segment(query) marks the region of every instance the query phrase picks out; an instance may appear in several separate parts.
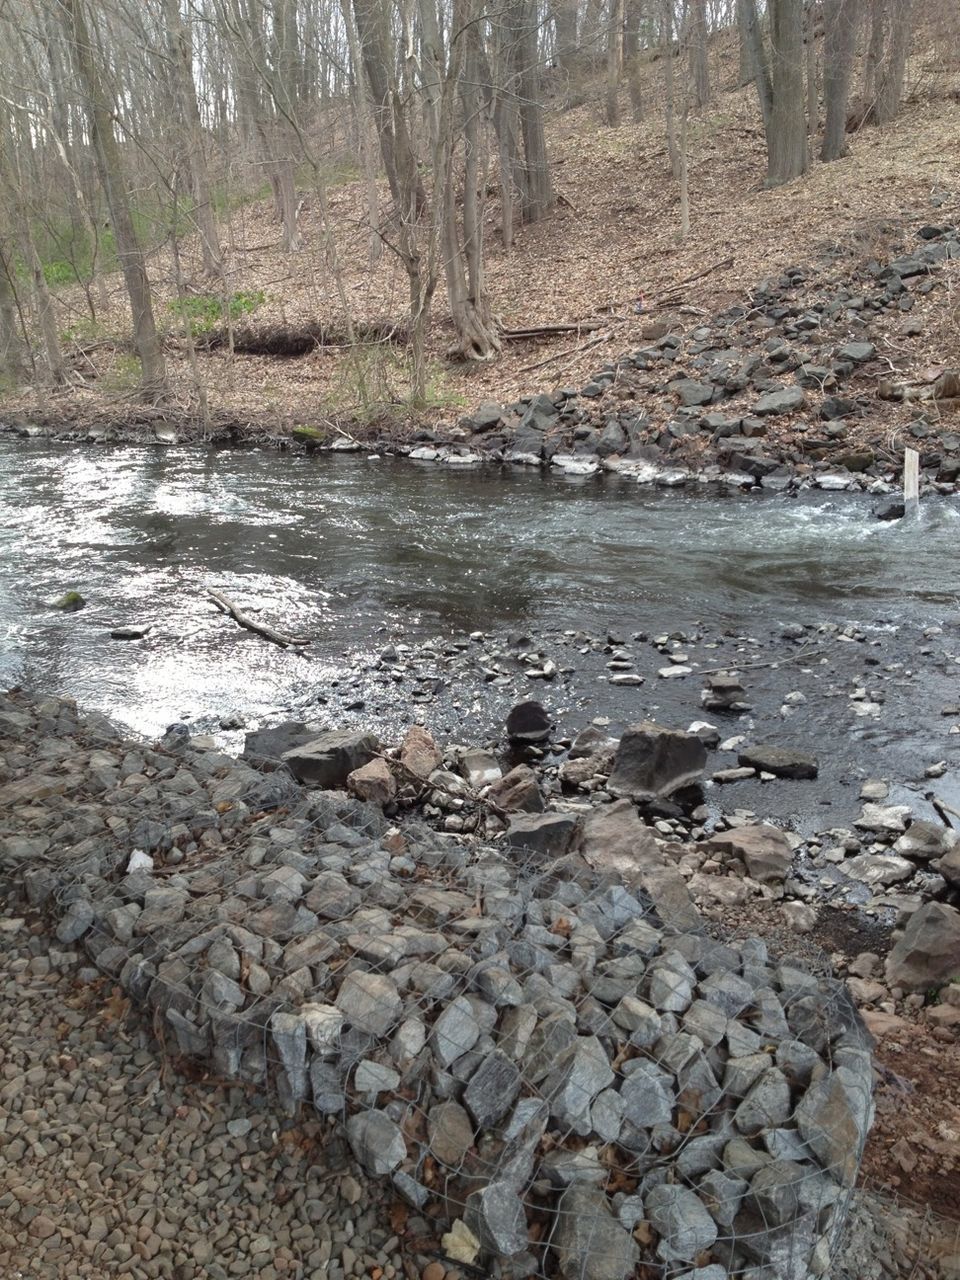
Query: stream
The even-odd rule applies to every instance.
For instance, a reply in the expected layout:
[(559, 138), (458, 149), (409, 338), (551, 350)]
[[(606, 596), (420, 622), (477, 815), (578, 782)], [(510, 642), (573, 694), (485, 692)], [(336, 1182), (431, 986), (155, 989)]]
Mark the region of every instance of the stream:
[[(599, 714), (617, 725), (649, 714), (680, 725), (701, 718), (698, 670), (746, 661), (755, 715), (746, 724), (800, 745), (834, 743), (841, 776), (854, 744), (889, 772), (945, 758), (960, 742), (940, 713), (958, 694), (960, 635), (960, 506), (956, 498), (928, 499), (913, 526), (876, 522), (867, 496), (846, 494), (748, 495), (701, 488), (666, 491), (611, 477), (567, 478), (526, 469), (453, 471), (436, 465), (354, 456), (283, 456), (274, 452), (147, 448), (98, 449), (0, 439), (0, 683), (66, 693), (140, 734), (154, 736), (178, 718), (208, 731), (304, 713), (337, 727), (361, 724), (384, 732), (420, 718), (442, 738), (476, 741), (495, 733), (512, 699), (541, 696), (568, 734)], [(776, 713), (787, 690), (807, 689), (790, 623), (814, 629), (822, 623), (856, 623), (859, 638), (843, 644), (810, 631), (798, 644), (815, 648), (824, 698), (809, 698), (788, 721)], [(281, 649), (234, 625), (205, 595), (207, 585), (224, 592), (242, 609), (286, 632), (313, 638), (305, 653)], [(553, 682), (534, 682), (515, 658), (491, 677), (489, 645), (506, 652), (508, 640), (550, 656), (561, 672)], [(612, 636), (630, 646), (643, 687), (609, 686), (604, 654), (584, 641)], [(640, 635), (675, 634), (695, 673), (677, 681), (657, 677), (667, 659)], [(885, 684), (882, 715), (849, 717), (847, 686), (874, 676)], [(78, 613), (60, 613), (49, 604), (70, 588), (88, 602)], [(142, 641), (111, 640), (111, 627), (150, 624)]]

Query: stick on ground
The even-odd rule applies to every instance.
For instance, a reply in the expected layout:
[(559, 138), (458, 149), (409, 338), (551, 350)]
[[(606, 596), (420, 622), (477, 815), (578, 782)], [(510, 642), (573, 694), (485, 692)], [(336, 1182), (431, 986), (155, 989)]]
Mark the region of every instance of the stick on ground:
[(208, 588), (207, 593), (221, 611), (232, 617), (239, 626), (255, 633), (283, 648), (304, 646), (310, 643), (309, 639), (288, 636), (263, 623), (257, 622), (242, 613), (234, 603), (221, 592)]

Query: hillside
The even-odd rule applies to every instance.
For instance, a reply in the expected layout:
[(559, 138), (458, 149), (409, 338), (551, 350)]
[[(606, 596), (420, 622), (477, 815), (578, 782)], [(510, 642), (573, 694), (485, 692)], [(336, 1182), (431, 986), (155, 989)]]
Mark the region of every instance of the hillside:
[[(443, 356), (451, 331), (439, 291), (429, 338), (433, 408), (424, 417), (448, 422), (483, 400), (503, 400), (585, 380), (601, 363), (649, 338), (652, 326), (683, 332), (713, 311), (745, 300), (763, 279), (791, 265), (814, 263), (825, 278), (844, 278), (894, 247), (904, 227), (955, 222), (960, 215), (960, 72), (929, 29), (920, 29), (909, 68), (907, 100), (895, 125), (883, 131), (865, 127), (850, 136), (850, 156), (826, 166), (816, 161), (806, 177), (773, 191), (763, 189), (764, 143), (755, 90), (736, 87), (736, 44), (724, 35), (710, 50), (715, 101), (691, 120), (689, 134), (691, 229), (686, 240), (679, 237), (679, 194), (670, 175), (662, 116), (662, 64), (654, 58), (644, 67), (645, 122), (605, 128), (596, 100), (550, 117), (548, 140), (560, 202), (548, 220), (520, 230), (509, 254), (499, 244), (497, 195), (486, 203), (487, 280), (495, 311), (506, 329), (585, 323), (601, 328), (505, 343), (501, 359), (479, 368), (448, 364)], [(197, 368), (212, 412), (274, 431), (302, 422), (371, 420), (384, 411), (402, 421), (406, 376), (402, 346), (380, 343), (346, 359), (341, 346), (323, 346), (293, 360), (198, 349)], [(255, 332), (319, 322), (342, 335), (343, 310), (326, 259), (318, 202), (306, 191), (301, 223), (306, 248), (293, 256), (282, 253), (271, 203), (263, 198), (239, 206), (224, 229), (229, 289), (265, 298), (247, 321)], [(57, 292), (58, 320), (79, 385), (61, 391), (25, 391), (7, 398), (5, 409), (49, 421), (136, 416), (128, 342), (129, 322), (121, 276), (108, 279), (109, 309), (91, 330), (78, 288)], [(407, 283), (401, 265), (389, 251), (369, 265), (363, 183), (353, 180), (328, 190), (332, 229), (355, 322), (404, 326)], [(946, 366), (960, 358), (955, 296), (958, 269), (951, 263), (950, 285), (919, 303), (919, 334), (891, 333), (884, 359), (908, 377), (929, 365)], [(150, 256), (159, 316), (169, 334), (168, 355), (179, 411), (197, 412), (196, 378), (171, 305), (177, 298), (169, 255), (165, 248)], [(196, 244), (181, 251), (185, 273), (201, 293)]]

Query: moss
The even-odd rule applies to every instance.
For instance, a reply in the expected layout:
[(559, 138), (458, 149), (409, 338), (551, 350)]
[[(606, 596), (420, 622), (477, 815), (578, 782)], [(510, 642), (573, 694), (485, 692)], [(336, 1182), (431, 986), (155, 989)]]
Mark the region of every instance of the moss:
[(66, 612), (73, 612), (77, 611), (86, 605), (86, 601), (78, 591), (70, 590), (58, 599), (51, 603), (51, 607)]
[(292, 435), (294, 439), (304, 443), (313, 444), (321, 444), (326, 442), (329, 437), (329, 433), (323, 429), (316, 427), (305, 425), (298, 425), (292, 428)]

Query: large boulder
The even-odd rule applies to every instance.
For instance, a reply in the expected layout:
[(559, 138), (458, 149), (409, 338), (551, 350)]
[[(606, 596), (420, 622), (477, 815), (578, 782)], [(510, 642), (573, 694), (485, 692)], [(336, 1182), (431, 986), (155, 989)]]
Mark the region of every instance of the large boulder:
[(492, 785), (488, 793), (488, 800), (499, 808), (507, 812), (523, 812), (538, 813), (544, 810), (545, 804), (533, 770), (522, 764), (517, 766)]
[(347, 776), (347, 788), (351, 794), (362, 800), (382, 805), (390, 803), (396, 795), (397, 785), (389, 766), (383, 758), (375, 758), (352, 772)]
[(591, 867), (602, 872), (614, 871), (623, 876), (628, 883), (634, 879), (642, 866), (663, 865), (664, 858), (652, 829), (643, 822), (631, 800), (621, 799), (610, 805), (594, 808), (584, 818), (579, 837), (578, 848), (584, 859)]
[(887, 958), (885, 966), (885, 977), (888, 985), (910, 991), (923, 991), (943, 985), (960, 974), (960, 911), (943, 903), (929, 902), (918, 909), (911, 917), (902, 935)]
[(506, 725), (508, 737), (516, 741), (537, 742), (547, 740), (552, 730), (552, 721), (546, 709), (538, 701), (528, 700), (514, 706), (508, 715)]
[(352, 730), (338, 730), (325, 733), (283, 754), (281, 759), (299, 781), (323, 788), (338, 788), (345, 785), (348, 775), (372, 760), (379, 749), (378, 740), (373, 735)]
[(707, 756), (706, 748), (696, 735), (665, 728), (651, 721), (643, 721), (626, 729), (620, 741), (607, 789), (616, 796), (647, 802), (665, 798), (686, 787), (699, 782), (702, 778)]
[(560, 857), (568, 852), (577, 828), (578, 820), (574, 815), (549, 812), (541, 814), (521, 814), (511, 819), (506, 838), (507, 845), (518, 852), (533, 853), (544, 856)]
[(732, 829), (712, 836), (701, 847), (706, 850), (720, 855), (721, 860), (738, 859), (743, 862), (751, 878), (765, 884), (782, 884), (792, 862), (792, 849), (784, 833), (777, 828), (766, 823)]
[(276, 768), (286, 753), (315, 739), (326, 730), (326, 726), (289, 720), (274, 726), (246, 733), (241, 757), (255, 768)]

